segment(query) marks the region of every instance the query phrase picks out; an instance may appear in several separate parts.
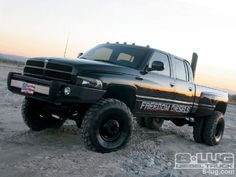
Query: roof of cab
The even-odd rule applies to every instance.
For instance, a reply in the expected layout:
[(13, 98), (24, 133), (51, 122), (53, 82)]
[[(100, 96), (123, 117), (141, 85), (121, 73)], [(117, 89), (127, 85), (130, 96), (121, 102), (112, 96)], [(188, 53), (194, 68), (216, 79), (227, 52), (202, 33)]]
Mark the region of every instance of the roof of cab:
[(161, 50), (159, 49), (153, 48), (148, 45), (146, 46), (136, 45), (135, 43), (129, 44), (125, 42), (123, 43), (118, 43), (120, 42), (112, 43), (108, 42), (100, 45), (103, 45), (108, 44), (112, 45), (127, 46), (135, 47), (140, 48), (144, 48), (155, 51), (159, 51), (160, 52), (171, 56), (178, 59), (189, 62), (188, 60), (182, 58), (169, 53)]

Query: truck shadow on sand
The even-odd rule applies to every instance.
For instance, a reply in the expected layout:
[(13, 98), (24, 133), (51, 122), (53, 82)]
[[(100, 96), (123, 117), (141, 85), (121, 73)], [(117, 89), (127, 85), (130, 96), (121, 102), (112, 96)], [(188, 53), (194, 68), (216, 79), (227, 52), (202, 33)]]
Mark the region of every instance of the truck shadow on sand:
[[(91, 164), (96, 164), (94, 170), (99, 169), (105, 172), (111, 168), (114, 170), (121, 171), (125, 174), (129, 174), (129, 176), (143, 176), (160, 174), (160, 176), (172, 176), (172, 173), (178, 173), (173, 170), (175, 153), (180, 152), (187, 152), (191, 153), (202, 152), (213, 152), (232, 151), (232, 145), (225, 149), (225, 144), (230, 144), (228, 135), (228, 131), (226, 137), (220, 145), (212, 147), (202, 144), (195, 143), (192, 137), (192, 128), (187, 126), (179, 127), (174, 126), (169, 122), (165, 122), (160, 132), (158, 132), (139, 127), (135, 122), (131, 140), (128, 145), (118, 151), (106, 154), (102, 154), (87, 150), (84, 145), (81, 135), (81, 129), (78, 129), (76, 125), (65, 125), (57, 130), (53, 129), (49, 129), (38, 132), (34, 132), (29, 130), (25, 130), (14, 132), (4, 139), (5, 143), (10, 144), (17, 148), (19, 150), (23, 150), (23, 153), (30, 152), (37, 155), (37, 159), (34, 155), (31, 159), (27, 159), (20, 164), (23, 165), (33, 164), (36, 170), (40, 166), (47, 168), (46, 173), (51, 174), (51, 167), (50, 165), (56, 162), (63, 162), (71, 164), (74, 167), (79, 169), (85, 165), (84, 162), (93, 159)], [(60, 170), (60, 166), (55, 169)], [(113, 164), (112, 167), (107, 164)]]
[[(84, 146), (82, 137), (81, 136), (81, 130), (75, 125), (65, 125), (58, 129), (49, 129), (36, 132), (29, 130), (25, 130), (12, 133), (5, 138), (8, 143), (12, 143), (21, 145), (42, 146), (49, 146), (53, 145), (54, 147), (67, 146)], [(193, 142), (192, 135), (192, 128), (187, 126), (183, 128), (176, 127), (170, 123), (165, 123), (161, 130), (159, 131), (147, 130), (149, 129), (139, 127), (135, 122), (132, 135), (131, 140), (128, 144), (129, 147), (132, 144), (138, 144), (145, 141), (152, 141), (159, 145), (165, 139), (171, 136), (174, 136), (184, 140), (182, 141), (188, 141)]]
[[(85, 149), (83, 140), (81, 136), (81, 130), (75, 125), (65, 125), (58, 129), (49, 129), (38, 132), (35, 132), (30, 130), (26, 130), (15, 132), (11, 134), (4, 138), (4, 142), (11, 143), (18, 145), (43, 146), (46, 147), (61, 148), (70, 148), (71, 146), (75, 146), (79, 149)], [(155, 131), (144, 128), (139, 127), (135, 122), (131, 139), (128, 144), (124, 149), (129, 149), (130, 146), (137, 145), (141, 143), (149, 141), (154, 143), (157, 147), (163, 144), (170, 146), (174, 145), (178, 146), (178, 144), (183, 144), (182, 146), (188, 145), (186, 147), (187, 150), (190, 145), (193, 149), (197, 146), (208, 150), (209, 146), (202, 144), (197, 143), (193, 141), (192, 134), (192, 127), (185, 126), (181, 127), (176, 127), (170, 122), (165, 122), (163, 126), (160, 131)], [(226, 134), (221, 144), (232, 142), (236, 140)], [(225, 134), (227, 131), (231, 131), (231, 129), (225, 131)]]

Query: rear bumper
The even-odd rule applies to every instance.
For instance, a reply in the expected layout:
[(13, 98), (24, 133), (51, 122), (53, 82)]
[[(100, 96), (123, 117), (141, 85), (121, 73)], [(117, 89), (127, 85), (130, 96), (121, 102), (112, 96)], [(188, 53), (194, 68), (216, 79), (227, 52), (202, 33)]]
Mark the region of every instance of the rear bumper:
[[(97, 101), (102, 98), (106, 90), (102, 90), (84, 87), (79, 86), (70, 84), (64, 82), (56, 81), (50, 81), (46, 80), (23, 75), (19, 73), (15, 73), (11, 72), (8, 75), (8, 88), (11, 92), (40, 100), (55, 103), (53, 104), (70, 103), (93, 103)], [(23, 83), (26, 83), (35, 84), (35, 90), (33, 94), (33, 95), (26, 94), (21, 92), (21, 88)], [(64, 87), (70, 87), (71, 91), (70, 95), (65, 95), (63, 91)]]

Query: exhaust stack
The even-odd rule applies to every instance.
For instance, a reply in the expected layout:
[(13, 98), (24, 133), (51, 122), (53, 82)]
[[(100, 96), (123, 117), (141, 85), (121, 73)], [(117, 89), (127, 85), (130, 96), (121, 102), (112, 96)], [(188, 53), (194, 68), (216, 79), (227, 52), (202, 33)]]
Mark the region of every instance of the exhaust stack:
[(197, 65), (198, 57), (197, 53), (193, 53), (192, 56), (191, 66), (193, 74), (194, 79), (195, 77), (196, 69)]

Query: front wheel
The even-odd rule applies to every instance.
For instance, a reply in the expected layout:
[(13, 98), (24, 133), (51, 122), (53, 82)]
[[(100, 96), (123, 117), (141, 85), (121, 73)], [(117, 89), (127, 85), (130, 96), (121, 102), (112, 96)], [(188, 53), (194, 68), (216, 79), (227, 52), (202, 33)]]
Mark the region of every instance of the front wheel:
[(31, 130), (36, 131), (40, 131), (47, 128), (60, 128), (63, 124), (65, 120), (63, 119), (57, 119), (53, 117), (53, 116), (42, 109), (43, 105), (43, 103), (39, 101), (34, 100), (29, 98), (25, 98), (22, 104), (22, 107), (21, 111), (23, 119), (25, 123)]
[(224, 130), (225, 124), (224, 118), (222, 113), (217, 111), (215, 111), (213, 115), (207, 118), (206, 117), (205, 124), (203, 135), (204, 142), (208, 145), (212, 146), (215, 145), (219, 144), (223, 137)]
[(85, 114), (82, 124), (82, 135), (85, 143), (88, 149), (104, 153), (113, 151), (117, 150), (126, 144), (131, 134), (132, 126), (132, 115), (129, 108), (122, 102), (118, 100), (114, 99), (104, 99), (91, 106)]

